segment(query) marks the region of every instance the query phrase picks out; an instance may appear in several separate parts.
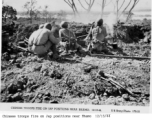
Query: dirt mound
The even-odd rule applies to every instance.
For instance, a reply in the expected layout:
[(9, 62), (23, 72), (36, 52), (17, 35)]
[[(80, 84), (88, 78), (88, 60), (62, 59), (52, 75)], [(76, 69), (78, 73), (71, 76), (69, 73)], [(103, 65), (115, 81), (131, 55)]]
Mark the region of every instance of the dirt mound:
[(119, 23), (116, 25), (115, 25), (114, 29), (114, 33), (115, 37), (117, 37), (123, 41), (123, 42), (128, 43), (138, 42), (142, 39), (146, 38), (148, 39), (144, 41), (146, 42), (150, 42), (151, 40), (150, 34), (151, 32), (151, 22), (145, 21), (143, 21), (139, 23), (135, 23), (129, 24)]
[(37, 24), (33, 24), (31, 25), (19, 25), (18, 28), (16, 35), (16, 41), (14, 42), (23, 41), (24, 39), (26, 38), (24, 37), (29, 38), (32, 33), (39, 28), (39, 25)]

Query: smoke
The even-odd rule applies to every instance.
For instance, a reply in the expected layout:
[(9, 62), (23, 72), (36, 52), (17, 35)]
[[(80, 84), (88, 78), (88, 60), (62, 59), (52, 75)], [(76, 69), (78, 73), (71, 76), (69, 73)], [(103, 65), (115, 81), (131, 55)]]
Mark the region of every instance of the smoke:
[[(101, 18), (101, 15), (99, 14), (86, 13), (82, 13), (76, 16), (67, 16), (67, 20), (70, 21), (72, 21), (86, 24), (94, 22)], [(105, 26), (106, 24), (107, 32), (110, 33), (112, 36), (114, 31), (113, 28), (114, 24), (116, 24), (117, 20), (116, 18), (116, 14), (115, 13), (111, 13), (107, 15), (105, 15), (104, 14), (103, 19)]]
[(90, 13), (90, 14), (85, 13), (81, 13), (81, 14), (74, 16), (70, 17), (72, 16), (67, 16), (67, 20), (70, 21), (72, 21), (86, 24), (94, 22), (96, 20), (96, 16), (94, 16), (94, 15)]
[[(76, 22), (82, 23), (86, 24), (94, 22), (100, 19), (101, 18), (101, 14), (86, 13), (82, 13), (76, 16), (71, 16), (71, 15), (66, 18), (68, 21), (73, 22), (73, 21)], [(109, 32), (112, 36), (114, 32), (114, 26), (117, 22), (117, 20), (116, 13), (112, 12), (111, 13), (107, 15), (103, 15), (102, 19), (103, 19), (105, 27), (106, 27), (108, 34)], [(119, 19), (119, 20), (124, 21), (125, 19), (124, 15), (122, 15)]]
[[(116, 13), (113, 12), (111, 13), (106, 17), (105, 22), (108, 27), (109, 32), (112, 36), (114, 32), (114, 26), (117, 22), (117, 17)], [(118, 20), (119, 18), (119, 21), (124, 22), (125, 22), (126, 18), (126, 16), (122, 14), (123, 15), (119, 16)]]
[(110, 13), (104, 21), (104, 24), (105, 22), (108, 28), (107, 32), (108, 31), (112, 36), (114, 32), (113, 26), (115, 26), (113, 25), (117, 23), (117, 18), (115, 13)]

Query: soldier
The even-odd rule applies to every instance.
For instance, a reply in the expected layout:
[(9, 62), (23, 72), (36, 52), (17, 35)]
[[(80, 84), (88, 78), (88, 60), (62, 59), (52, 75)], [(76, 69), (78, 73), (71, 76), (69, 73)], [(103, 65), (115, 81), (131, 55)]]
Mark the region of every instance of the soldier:
[(70, 50), (76, 50), (80, 52), (81, 53), (85, 53), (86, 51), (77, 43), (77, 39), (74, 33), (68, 29), (68, 22), (62, 21), (60, 25), (61, 29), (59, 31), (59, 36), (62, 40), (62, 42), (66, 42), (66, 47), (65, 45), (66, 49), (66, 53), (67, 52)]
[(46, 54), (50, 51), (48, 50), (52, 50), (53, 54), (53, 58), (55, 58), (55, 60), (58, 56), (56, 48), (56, 46), (60, 41), (60, 39), (54, 37), (53, 33), (51, 31), (52, 27), (50, 23), (45, 23), (47, 24), (44, 24), (43, 28), (39, 27), (41, 28), (37, 30), (38, 31), (33, 32), (29, 39), (28, 43), (28, 47), (30, 51), (34, 52), (36, 54), (40, 57), (42, 57), (46, 55), (48, 55)]
[(107, 41), (105, 40), (109, 39), (109, 36), (107, 36), (107, 32), (105, 27), (103, 25), (103, 19), (99, 19), (96, 23), (96, 27), (92, 29), (92, 40), (93, 38), (92, 46), (93, 50), (98, 51), (98, 52), (106, 50), (106, 45)]

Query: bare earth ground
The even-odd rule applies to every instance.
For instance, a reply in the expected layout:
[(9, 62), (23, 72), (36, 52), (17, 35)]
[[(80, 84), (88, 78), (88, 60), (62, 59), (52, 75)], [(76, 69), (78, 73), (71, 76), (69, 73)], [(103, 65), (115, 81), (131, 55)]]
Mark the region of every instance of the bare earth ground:
[[(82, 58), (82, 61), (93, 64), (99, 67), (94, 69), (88, 72), (83, 71), (87, 66), (87, 65), (73, 61), (62, 60), (57, 62), (43, 59), (33, 55), (31, 56), (24, 55), (21, 51), (18, 55), (11, 55), (11, 60), (8, 62), (2, 59), (1, 84), (1, 102), (9, 102), (32, 103), (53, 103), (66, 104), (64, 103), (73, 104), (80, 104), (109, 105), (115, 105), (138, 106), (149, 106), (150, 100), (150, 60), (135, 60), (127, 59), (105, 58), (100, 58), (87, 56)], [(98, 70), (101, 70), (112, 75), (116, 76), (115, 80), (131, 91), (138, 95), (138, 97), (134, 97), (128, 94), (124, 91), (115, 87), (115, 86), (103, 80), (96, 78), (96, 74)]]
[[(81, 58), (83, 62), (85, 62), (99, 66), (91, 70), (86, 69), (88, 66), (82, 63), (79, 63), (73, 60), (62, 60), (58, 61), (46, 60), (33, 55), (29, 55), (28, 53), (19, 52), (14, 49), (7, 50), (13, 46), (4, 44), (11, 41), (23, 41), (27, 36), (28, 39), (32, 32), (38, 29), (39, 24), (26, 24), (16, 25), (12, 28), (11, 24), (4, 24), (2, 28), (3, 33), (2, 36), (3, 37), (2, 41), (3, 45), (2, 48), (3, 54), (2, 52), (1, 69), (1, 83), (0, 87), (1, 91), (1, 95), (0, 102), (39, 103), (46, 103), (50, 104), (54, 103), (65, 104), (82, 104), (105, 105), (109, 105), (142, 106), (149, 106), (150, 100), (150, 60), (139, 60), (127, 59), (105, 58), (90, 57), (88, 56)], [(142, 39), (138, 36), (142, 33), (135, 27), (128, 28), (129, 33), (140, 33), (131, 35), (129, 37), (138, 39), (135, 44), (131, 39), (132, 43), (128, 44), (124, 43), (119, 45), (120, 50), (115, 50), (109, 47), (109, 54), (123, 56), (131, 56), (146, 57), (150, 57), (151, 46), (147, 42), (147, 44), (138, 42)], [(110, 83), (102, 79), (98, 79), (96, 75), (99, 70), (101, 70), (106, 73), (116, 76), (115, 81), (122, 85), (138, 96), (136, 97), (132, 96), (128, 94), (122, 89), (118, 88)], [(88, 30), (82, 25), (78, 25), (78, 23), (72, 23), (71, 26), (72, 30), (79, 36), (89, 34), (85, 31)], [(142, 31), (144, 34), (147, 29), (150, 35), (150, 28), (151, 24), (148, 24)], [(127, 41), (127, 33), (126, 28), (121, 31), (126, 34), (121, 34)], [(26, 20), (21, 20), (21, 24), (24, 21), (29, 22)], [(90, 24), (85, 27), (90, 27)], [(132, 45), (133, 47), (129, 46)]]

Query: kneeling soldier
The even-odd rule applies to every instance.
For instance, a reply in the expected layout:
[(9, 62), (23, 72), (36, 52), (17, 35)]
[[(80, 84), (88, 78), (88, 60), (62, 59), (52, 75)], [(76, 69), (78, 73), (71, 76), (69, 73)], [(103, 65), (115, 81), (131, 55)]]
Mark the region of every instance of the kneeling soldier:
[(28, 42), (28, 46), (29, 50), (33, 52), (39, 56), (41, 57), (42, 56), (48, 55), (46, 54), (50, 51), (48, 50), (52, 50), (53, 54), (53, 58), (57, 58), (58, 56), (56, 48), (56, 46), (60, 41), (60, 39), (54, 37), (53, 33), (51, 31), (52, 27), (50, 23), (45, 23), (47, 24), (44, 24), (43, 28), (39, 27), (41, 28), (39, 29), (31, 34), (31, 35)]
[(68, 50), (76, 50), (80, 52), (81, 53), (85, 53), (85, 50), (77, 43), (77, 39), (74, 33), (68, 29), (68, 22), (63, 22), (65, 21), (61, 22), (60, 26), (61, 28), (59, 31), (59, 36), (62, 40), (62, 42), (66, 42), (66, 47), (65, 45), (66, 49), (66, 52), (68, 52)]

